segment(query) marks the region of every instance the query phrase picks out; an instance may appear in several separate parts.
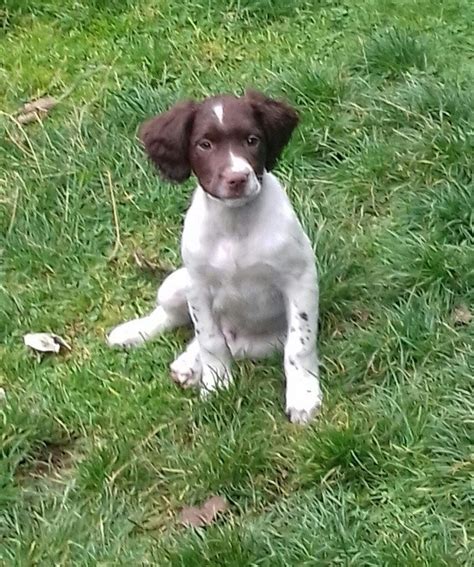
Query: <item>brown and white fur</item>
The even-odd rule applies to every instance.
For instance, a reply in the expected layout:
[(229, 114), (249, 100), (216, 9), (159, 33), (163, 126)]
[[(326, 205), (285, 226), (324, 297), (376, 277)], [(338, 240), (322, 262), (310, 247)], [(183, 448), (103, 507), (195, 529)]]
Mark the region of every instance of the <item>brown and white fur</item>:
[(182, 386), (199, 385), (203, 396), (231, 383), (231, 359), (260, 358), (283, 349), (286, 380), (286, 412), (292, 422), (306, 423), (319, 411), (322, 399), (319, 380), (317, 348), (318, 298), (317, 274), (311, 243), (302, 228), (283, 188), (271, 171), (298, 122), (297, 113), (284, 102), (274, 100), (252, 90), (241, 97), (224, 95), (206, 99), (202, 102), (185, 101), (145, 123), (141, 128), (140, 137), (149, 156), (166, 179), (181, 183), (193, 173), (198, 181), (191, 205), (186, 215), (182, 240), (182, 255), (184, 266), (168, 276), (159, 289), (156, 308), (147, 316), (124, 323), (113, 329), (107, 339), (111, 346), (136, 346), (167, 330), (193, 322), (195, 336), (186, 349), (171, 365), (172, 378)]

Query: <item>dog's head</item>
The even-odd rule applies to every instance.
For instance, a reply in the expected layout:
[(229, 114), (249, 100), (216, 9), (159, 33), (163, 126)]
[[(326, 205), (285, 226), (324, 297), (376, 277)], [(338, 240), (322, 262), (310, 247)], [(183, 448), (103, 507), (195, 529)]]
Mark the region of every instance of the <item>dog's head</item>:
[(222, 95), (206, 99), (202, 102), (188, 101), (178, 103), (166, 112), (145, 122), (140, 130), (140, 137), (149, 156), (165, 179), (180, 183), (194, 173), (203, 189), (208, 195), (221, 200), (230, 206), (247, 202), (260, 192), (263, 172), (272, 169), (298, 122), (298, 117), (294, 109), (284, 102), (271, 99), (255, 91), (248, 91), (241, 97)]

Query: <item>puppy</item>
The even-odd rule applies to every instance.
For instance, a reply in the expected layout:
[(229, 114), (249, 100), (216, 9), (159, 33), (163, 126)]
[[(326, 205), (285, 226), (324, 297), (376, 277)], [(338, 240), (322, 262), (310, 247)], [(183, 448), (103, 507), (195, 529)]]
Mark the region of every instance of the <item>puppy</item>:
[(110, 345), (127, 347), (141, 344), (166, 330), (193, 323), (195, 336), (185, 350), (171, 365), (172, 378), (183, 387), (198, 385), (203, 396), (228, 386), (232, 382), (231, 359), (264, 357), (277, 350), (283, 350), (286, 381), (286, 413), (293, 423), (307, 423), (319, 412), (322, 397), (319, 381), (317, 348), (318, 296), (317, 272), (312, 247), (281, 184), (271, 172), (298, 122), (297, 113), (285, 102), (274, 100), (254, 91), (247, 91), (243, 97), (223, 95), (205, 99), (201, 102), (184, 101), (145, 123), (140, 130), (140, 137), (149, 156), (165, 179), (179, 183), (185, 181), (193, 172), (198, 183), (185, 220), (181, 246), (183, 266), (167, 277), (159, 289), (156, 308), (147, 316), (124, 323), (113, 329), (107, 338)]

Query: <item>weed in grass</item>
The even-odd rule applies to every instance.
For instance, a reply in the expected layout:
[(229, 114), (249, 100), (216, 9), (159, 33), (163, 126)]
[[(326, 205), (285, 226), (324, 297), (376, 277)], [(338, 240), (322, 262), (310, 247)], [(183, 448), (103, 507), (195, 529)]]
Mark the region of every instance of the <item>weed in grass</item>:
[(422, 71), (426, 69), (428, 65), (428, 48), (423, 40), (414, 36), (404, 29), (400, 29), (393, 28), (378, 33), (368, 41), (364, 48), (364, 66), (369, 73), (385, 75), (389, 77), (400, 77), (406, 72), (412, 69), (416, 69)]

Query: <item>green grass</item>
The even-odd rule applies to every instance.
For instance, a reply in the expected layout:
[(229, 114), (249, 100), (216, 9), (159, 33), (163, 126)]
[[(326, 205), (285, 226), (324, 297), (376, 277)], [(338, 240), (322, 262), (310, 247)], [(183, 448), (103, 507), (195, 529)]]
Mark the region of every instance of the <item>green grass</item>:
[[(8, 0), (0, 13), (0, 192), (1, 268), (0, 291), (0, 383), (7, 395), (0, 407), (0, 563), (7, 565), (372, 565), (472, 565), (472, 414), (473, 326), (456, 324), (452, 312), (461, 305), (474, 309), (474, 192), (473, 3), (469, 0), (315, 1), (106, 1)], [(151, 308), (158, 279), (137, 269), (130, 255), (137, 248), (166, 265), (179, 265), (179, 237), (192, 183), (181, 189), (158, 181), (134, 138), (139, 122), (184, 96), (203, 96), (224, 90), (238, 93), (250, 85), (292, 100), (302, 116), (301, 125), (278, 168), (317, 252), (321, 276), (321, 354), (325, 409), (319, 421), (305, 429), (288, 424), (282, 410), (282, 372), (279, 360), (238, 365), (236, 387), (204, 403), (193, 393), (179, 391), (168, 378), (168, 365), (190, 335), (185, 331), (168, 334), (142, 349), (128, 353), (107, 350), (103, 335), (114, 324)], [(198, 503), (214, 492), (228, 497), (231, 513), (206, 531), (181, 530), (175, 523), (180, 506)], [(72, 341), (72, 353), (39, 361), (24, 349), (21, 335), (31, 330), (56, 332)], [(20, 127), (12, 117), (22, 103), (44, 93), (63, 98), (43, 123)], [(122, 245), (111, 259), (115, 238), (109, 175), (118, 212)]]

